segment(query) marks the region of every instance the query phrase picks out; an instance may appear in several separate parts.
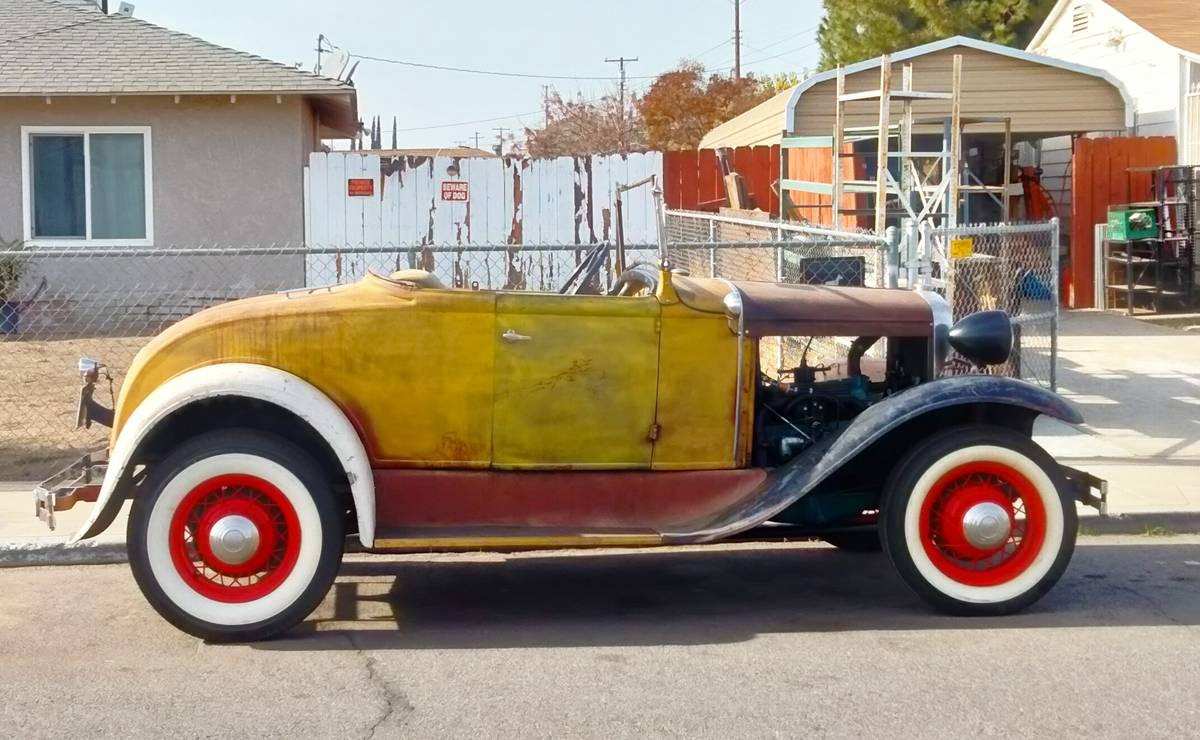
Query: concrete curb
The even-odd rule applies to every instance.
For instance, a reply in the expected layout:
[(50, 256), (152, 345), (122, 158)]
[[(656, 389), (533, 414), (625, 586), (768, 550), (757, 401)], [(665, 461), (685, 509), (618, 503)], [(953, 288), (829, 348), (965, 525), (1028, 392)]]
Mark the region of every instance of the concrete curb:
[(1094, 515), (1080, 517), (1080, 533), (1086, 535), (1154, 535), (1195, 534), (1200, 533), (1200, 511), (1120, 514), (1105, 517)]
[(84, 542), (69, 544), (65, 540), (55, 541), (40, 540), (32, 540), (0, 542), (0, 568), (13, 567), (55, 565), (105, 564), (124, 563), (128, 561), (126, 545), (123, 541), (114, 541)]
[[(57, 565), (114, 564), (128, 562), (125, 542), (119, 541), (84, 542), (69, 544), (64, 539), (47, 541), (47, 537), (27, 540), (0, 542), (0, 568)], [(1164, 512), (1127, 514), (1105, 517), (1086, 515), (1080, 518), (1080, 534), (1085, 535), (1151, 535), (1200, 534), (1200, 512)]]

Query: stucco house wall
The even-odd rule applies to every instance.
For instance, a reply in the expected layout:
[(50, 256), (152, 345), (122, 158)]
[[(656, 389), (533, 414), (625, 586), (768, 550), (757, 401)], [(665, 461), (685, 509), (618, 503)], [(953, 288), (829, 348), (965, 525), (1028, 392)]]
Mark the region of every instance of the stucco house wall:
[(298, 242), (303, 238), (303, 189), (302, 168), (314, 144), (309, 104), (297, 96), (239, 96), (232, 103), (229, 96), (181, 96), (179, 104), (170, 96), (117, 97), (112, 104), (108, 96), (50, 98), (6, 98), (0, 108), (0, 225), (0, 238), (19, 238), (23, 229), (21, 186), (21, 126), (147, 126), (151, 128), (153, 192), (154, 246), (243, 245)]
[(23, 331), (52, 336), (152, 333), (162, 323), (185, 316), (206, 305), (234, 297), (305, 285), (305, 266), (303, 256), (241, 257), (234, 254), (203, 257), (160, 256), (160, 251), (194, 247), (239, 247), (299, 244), (303, 241), (304, 205), (302, 167), (318, 142), (312, 106), (299, 95), (219, 96), (181, 96), (177, 104), (171, 95), (126, 97), (88, 96), (40, 98), (6, 98), (0, 108), (0, 238), (11, 243), (23, 234), (21, 131), (22, 126), (149, 126), (151, 139), (153, 245), (134, 248), (146, 256), (105, 256), (105, 248), (95, 248), (90, 256), (55, 256), (53, 248), (29, 264), (22, 286), (26, 295), (42, 290), (22, 316)]

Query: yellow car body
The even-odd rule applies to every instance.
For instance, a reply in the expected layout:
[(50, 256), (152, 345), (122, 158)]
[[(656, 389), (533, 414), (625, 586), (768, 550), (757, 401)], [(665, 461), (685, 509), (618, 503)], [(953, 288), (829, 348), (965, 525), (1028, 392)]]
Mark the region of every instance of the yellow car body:
[(220, 363), (253, 363), (284, 369), (319, 388), (350, 417), (362, 436), (374, 467), (455, 469), (702, 470), (738, 467), (745, 455), (734, 449), (735, 429), (749, 419), (734, 419), (739, 343), (718, 300), (708, 312), (663, 295), (621, 297), (431, 289), (370, 274), (358, 284), (270, 295), (215, 307), (171, 326), (138, 353), (121, 387), (111, 436), (114, 446), (133, 410), (154, 390), (172, 378), (202, 366)]

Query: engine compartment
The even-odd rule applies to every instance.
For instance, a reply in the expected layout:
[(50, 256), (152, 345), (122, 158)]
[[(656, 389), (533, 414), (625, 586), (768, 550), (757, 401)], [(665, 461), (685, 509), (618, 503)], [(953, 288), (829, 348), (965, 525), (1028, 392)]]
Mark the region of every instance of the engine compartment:
[[(864, 356), (885, 339), (877, 336), (863, 336), (852, 339), (840, 358), (834, 358), (827, 350), (823, 361), (809, 362), (815, 337), (802, 338), (800, 344), (803, 348), (796, 366), (780, 368), (775, 377), (763, 371), (760, 357), (754, 419), (753, 465), (771, 468), (782, 465), (814, 445), (830, 441), (844, 430), (852, 420), (872, 405), (927, 379), (928, 344), (924, 339), (887, 339), (885, 350), (872, 357)], [(839, 343), (822, 342), (839, 348)]]

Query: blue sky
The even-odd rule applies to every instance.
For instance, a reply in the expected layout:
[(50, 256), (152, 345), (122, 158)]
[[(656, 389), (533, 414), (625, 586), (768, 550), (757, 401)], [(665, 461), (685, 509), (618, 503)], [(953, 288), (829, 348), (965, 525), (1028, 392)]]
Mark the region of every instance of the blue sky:
[[(711, 69), (729, 69), (733, 62), (731, 0), (606, 0), (602, 2), (570, 2), (563, 0), (510, 0), (506, 3), (483, 0), (399, 0), (392, 2), (360, 0), (138, 0), (135, 15), (150, 22), (285, 63), (301, 62), (306, 69), (313, 68), (317, 35), (323, 33), (346, 52), (432, 64), (542, 75), (615, 77), (617, 66), (603, 62), (606, 57), (639, 57), (627, 67), (632, 89), (647, 87), (650, 76), (676, 66), (684, 58), (698, 59)], [(540, 123), (542, 84), (552, 84), (565, 95), (581, 92), (589, 98), (615, 87), (615, 80), (551, 80), (497, 77), (399, 66), (363, 60), (354, 76), (363, 118), (379, 114), (385, 118), (385, 145), (390, 143), (391, 117), (398, 117), (402, 146), (443, 146), (470, 139), (479, 130), (482, 144), (495, 141), (494, 127), (516, 128)], [(820, 0), (742, 0), (743, 71), (762, 75), (815, 67), (818, 54), (814, 35), (822, 13)], [(496, 121), (465, 122), (504, 117)]]

